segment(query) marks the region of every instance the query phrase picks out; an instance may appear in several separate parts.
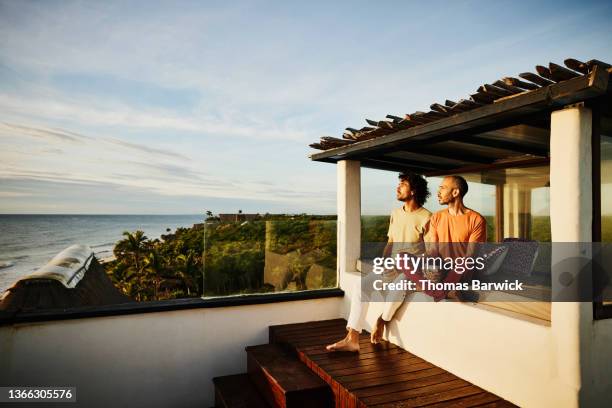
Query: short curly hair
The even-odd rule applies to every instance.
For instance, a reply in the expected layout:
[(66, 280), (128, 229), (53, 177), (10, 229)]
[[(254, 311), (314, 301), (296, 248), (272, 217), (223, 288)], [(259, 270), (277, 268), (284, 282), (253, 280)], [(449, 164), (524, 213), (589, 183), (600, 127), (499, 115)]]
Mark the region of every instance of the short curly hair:
[(423, 206), (427, 200), (430, 195), (430, 192), (428, 188), (428, 184), (425, 178), (421, 175), (409, 172), (404, 172), (399, 174), (398, 178), (403, 181), (407, 181), (411, 188), (414, 193), (414, 198), (419, 206)]

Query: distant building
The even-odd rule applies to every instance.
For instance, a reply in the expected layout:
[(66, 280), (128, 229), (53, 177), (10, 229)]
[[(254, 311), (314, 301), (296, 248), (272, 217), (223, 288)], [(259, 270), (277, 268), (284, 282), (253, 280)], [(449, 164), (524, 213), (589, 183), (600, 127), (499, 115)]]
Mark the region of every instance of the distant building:
[(236, 213), (232, 214), (219, 214), (219, 217), (220, 221), (225, 222), (234, 222), (249, 221), (254, 220), (260, 217), (260, 214), (251, 214), (239, 213)]

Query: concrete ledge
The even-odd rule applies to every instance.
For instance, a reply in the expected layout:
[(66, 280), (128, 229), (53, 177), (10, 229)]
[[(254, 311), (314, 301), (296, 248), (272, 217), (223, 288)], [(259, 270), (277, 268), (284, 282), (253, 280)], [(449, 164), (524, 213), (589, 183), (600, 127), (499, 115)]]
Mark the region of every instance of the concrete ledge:
[(324, 289), (292, 292), (229, 296), (210, 298), (195, 298), (120, 304), (105, 306), (84, 307), (62, 310), (49, 310), (51, 311), (0, 315), (0, 326), (21, 323), (88, 318), (95, 317), (112, 316), (170, 311), (190, 309), (241, 306), (304, 300), (344, 296), (344, 291), (338, 288)]

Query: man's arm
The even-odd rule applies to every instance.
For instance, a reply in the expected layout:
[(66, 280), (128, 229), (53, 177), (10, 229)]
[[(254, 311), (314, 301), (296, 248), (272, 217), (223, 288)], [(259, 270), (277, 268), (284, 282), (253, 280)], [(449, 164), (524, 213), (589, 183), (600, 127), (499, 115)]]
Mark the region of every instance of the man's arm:
[(476, 222), (468, 238), (468, 242), (473, 243), (478, 242), (483, 243), (487, 241), (487, 226), (486, 221), (484, 217), (480, 216)]
[(434, 243), (439, 242), (435, 225), (433, 223), (433, 216), (427, 224), (427, 229), (425, 234), (424, 235), (424, 241), (427, 242)]
[(383, 251), (383, 257), (390, 257), (392, 253), (393, 246), (393, 242), (391, 236), (390, 238), (389, 236), (388, 241)]

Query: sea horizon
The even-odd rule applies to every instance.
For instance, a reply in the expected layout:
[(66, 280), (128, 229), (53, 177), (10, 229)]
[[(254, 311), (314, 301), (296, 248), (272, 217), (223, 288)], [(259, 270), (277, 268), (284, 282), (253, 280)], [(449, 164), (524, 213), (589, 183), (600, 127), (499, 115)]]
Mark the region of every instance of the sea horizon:
[(0, 213), (0, 216), (11, 216), (15, 215), (26, 216), (35, 216), (40, 215), (47, 216), (64, 215), (71, 216), (69, 215), (84, 216), (103, 216), (107, 215), (114, 216), (200, 216), (205, 214), (193, 213)]

